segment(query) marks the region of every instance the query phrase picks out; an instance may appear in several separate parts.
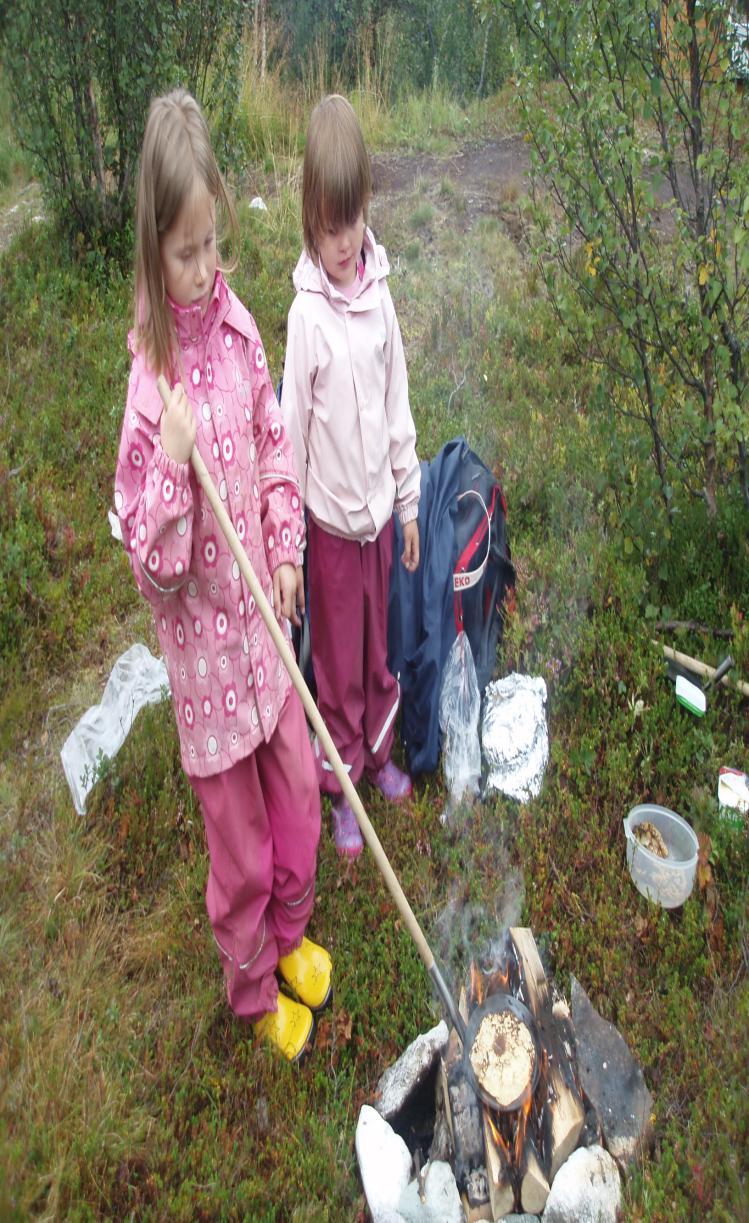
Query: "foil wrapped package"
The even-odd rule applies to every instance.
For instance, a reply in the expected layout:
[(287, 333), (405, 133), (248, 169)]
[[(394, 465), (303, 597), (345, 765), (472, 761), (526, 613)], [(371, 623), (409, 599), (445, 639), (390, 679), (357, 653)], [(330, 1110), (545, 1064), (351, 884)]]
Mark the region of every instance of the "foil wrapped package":
[(541, 678), (512, 673), (506, 677), (489, 683), (485, 690), (482, 723), (482, 749), (487, 771), (486, 790), (495, 789), (508, 796), (525, 802), (540, 792), (549, 752), (548, 733), (545, 712), (547, 693), (545, 681)]

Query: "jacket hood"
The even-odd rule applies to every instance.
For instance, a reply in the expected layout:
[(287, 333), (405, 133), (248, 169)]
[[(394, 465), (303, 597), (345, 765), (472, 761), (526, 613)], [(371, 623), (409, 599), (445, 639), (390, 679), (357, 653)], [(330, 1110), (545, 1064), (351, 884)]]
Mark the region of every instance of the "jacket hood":
[[(304, 291), (321, 293), (329, 299), (348, 303), (349, 299), (332, 284), (322, 264), (316, 264), (304, 247), (293, 274), (293, 284), (297, 292)], [(383, 279), (389, 274), (390, 266), (384, 248), (376, 242), (371, 230), (367, 225), (365, 229), (362, 250), (364, 254), (364, 274), (362, 290), (375, 281)]]

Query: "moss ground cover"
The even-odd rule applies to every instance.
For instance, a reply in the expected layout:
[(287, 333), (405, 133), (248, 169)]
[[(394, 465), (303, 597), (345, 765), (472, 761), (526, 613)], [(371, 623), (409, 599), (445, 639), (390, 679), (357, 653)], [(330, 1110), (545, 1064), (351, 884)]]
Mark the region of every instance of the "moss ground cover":
[[(41, 224), (25, 230), (0, 261), (0, 316), (6, 359), (0, 431), (0, 858), (4, 886), (0, 906), (0, 1214), (3, 1218), (364, 1219), (353, 1147), (355, 1122), (384, 1068), (438, 1013), (423, 968), (368, 855), (342, 869), (324, 832), (312, 932), (333, 951), (335, 1003), (320, 1021), (315, 1054), (298, 1073), (252, 1042), (228, 1012), (203, 903), (207, 861), (200, 815), (182, 775), (169, 703), (144, 710), (117, 759), (104, 765), (84, 818), (75, 816), (59, 765), (59, 747), (79, 715), (97, 700), (115, 657), (136, 638), (156, 647), (148, 616), (106, 521), (127, 372), (128, 278), (59, 250), (54, 235)], [(393, 262), (391, 284), (404, 334), (421, 455), (428, 458), (461, 431), (504, 481), (518, 582), (517, 609), (507, 624), (501, 667), (541, 674), (548, 680), (551, 757), (541, 796), (527, 805), (491, 797), (449, 829), (438, 820), (444, 797), (440, 776), (421, 779), (410, 804), (395, 810), (362, 787), (365, 804), (414, 910), (453, 980), (499, 926), (509, 876), (523, 878), (523, 919), (546, 946), (563, 987), (572, 972), (640, 1057), (654, 1100), (655, 1148), (626, 1188), (625, 1219), (746, 1218), (749, 1121), (744, 1085), (749, 1046), (748, 832), (721, 819), (715, 798), (719, 765), (749, 768), (746, 702), (723, 687), (698, 721), (677, 705), (652, 636), (661, 616), (732, 628), (737, 670), (749, 674), (747, 518), (732, 504), (708, 527), (699, 508), (646, 557), (627, 550), (613, 516), (624, 494), (607, 483), (607, 431), (589, 405), (589, 377), (564, 344), (524, 254), (497, 213), (474, 214), (460, 186), (444, 175), (373, 203), (372, 218)], [(241, 207), (243, 249), (234, 284), (257, 318), (275, 378), (280, 377), (292, 270), (299, 244), (297, 180), (289, 173), (265, 214)], [(648, 799), (680, 810), (702, 837), (695, 893), (679, 912), (662, 912), (637, 895), (626, 873), (622, 819), (630, 806)], [(673, 644), (715, 662), (726, 642), (685, 632)]]

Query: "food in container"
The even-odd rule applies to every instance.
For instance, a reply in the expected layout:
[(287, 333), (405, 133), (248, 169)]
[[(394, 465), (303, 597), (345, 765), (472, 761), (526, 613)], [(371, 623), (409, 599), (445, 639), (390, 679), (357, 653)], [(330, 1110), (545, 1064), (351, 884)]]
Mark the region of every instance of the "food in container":
[[(677, 813), (665, 807), (648, 803), (635, 806), (624, 819), (624, 829), (627, 842), (627, 862), (633, 882), (641, 894), (667, 908), (675, 908), (684, 903), (691, 893), (696, 872), (699, 845), (697, 837), (690, 825)], [(655, 828), (667, 850), (667, 856), (663, 856), (641, 842), (636, 830), (647, 822)]]

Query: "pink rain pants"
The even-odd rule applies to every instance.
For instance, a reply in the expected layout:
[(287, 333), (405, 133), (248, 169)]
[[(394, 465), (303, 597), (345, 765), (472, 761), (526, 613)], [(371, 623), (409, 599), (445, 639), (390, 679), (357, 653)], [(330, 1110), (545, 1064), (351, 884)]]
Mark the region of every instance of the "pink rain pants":
[(320, 833), (320, 804), (317, 777), (302, 704), (295, 690), (290, 692), (280, 714), (278, 724), (269, 742), (261, 744), (250, 756), (216, 776), (189, 778), (203, 811), (210, 861), (206, 897), (207, 911), (223, 963), (229, 1005), (239, 1018), (250, 1022), (277, 1008), (278, 984), (275, 975), (278, 959), (301, 943), (313, 905), (317, 847)]
[[(365, 771), (376, 772), (390, 757), (394, 736), (394, 725), (399, 703), (399, 686), (387, 667), (387, 612), (394, 525), (389, 521), (375, 541), (363, 544), (331, 535), (310, 520), (308, 524), (308, 567), (311, 652), (320, 712), (354, 785)], [(316, 742), (316, 756), (321, 790), (333, 795), (341, 794), (340, 784)]]

